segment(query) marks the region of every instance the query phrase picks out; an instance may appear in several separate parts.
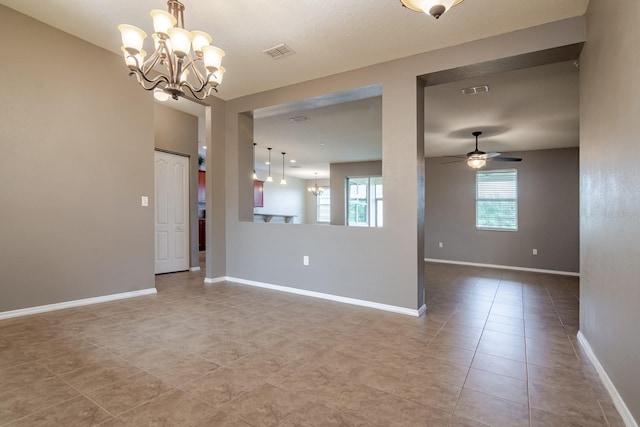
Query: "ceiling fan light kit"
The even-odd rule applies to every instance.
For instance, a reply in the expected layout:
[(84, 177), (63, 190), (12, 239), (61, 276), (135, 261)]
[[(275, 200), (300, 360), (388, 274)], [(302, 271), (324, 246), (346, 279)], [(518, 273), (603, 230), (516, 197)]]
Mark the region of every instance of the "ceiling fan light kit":
[(202, 31), (187, 31), (184, 27), (184, 6), (179, 0), (167, 0), (168, 11), (155, 9), (150, 12), (154, 28), (152, 36), (155, 50), (147, 60), (143, 45), (147, 34), (136, 26), (125, 24), (117, 26), (121, 33), (125, 63), (130, 71), (129, 75), (134, 76), (144, 89), (150, 91), (160, 89), (174, 99), (184, 95), (186, 89), (197, 99), (202, 100), (211, 94), (221, 83), (226, 70), (221, 64), (224, 54), (223, 50), (210, 44), (213, 40), (210, 35)]
[(438, 19), (451, 8), (461, 3), (464, 0), (400, 0), (403, 6), (411, 10), (431, 15), (436, 19)]
[(457, 156), (444, 156), (458, 158), (465, 160), (459, 160), (441, 163), (441, 164), (454, 163), (464, 161), (466, 162), (468, 166), (474, 169), (480, 169), (486, 165), (488, 160), (490, 161), (521, 162), (522, 158), (502, 157), (500, 152), (490, 152), (488, 153), (478, 150), (478, 137), (483, 133), (480, 131), (475, 131), (471, 133), (475, 138), (475, 147), (474, 151), (469, 152), (465, 155)]

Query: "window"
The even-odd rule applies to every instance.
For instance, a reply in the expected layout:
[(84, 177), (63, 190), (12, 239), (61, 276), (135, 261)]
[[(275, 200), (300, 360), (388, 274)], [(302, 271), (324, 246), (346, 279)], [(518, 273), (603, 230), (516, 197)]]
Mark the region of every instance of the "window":
[(347, 225), (352, 226), (375, 227), (382, 227), (383, 223), (383, 196), (382, 177), (362, 177), (358, 178), (347, 178), (347, 199), (348, 203), (347, 210)]
[(513, 169), (503, 170), (492, 170), (477, 172), (476, 177), (476, 225), (477, 229), (518, 231), (517, 170)]
[(330, 187), (321, 187), (324, 192), (316, 197), (316, 211), (317, 215), (316, 220), (319, 223), (326, 223), (330, 222)]

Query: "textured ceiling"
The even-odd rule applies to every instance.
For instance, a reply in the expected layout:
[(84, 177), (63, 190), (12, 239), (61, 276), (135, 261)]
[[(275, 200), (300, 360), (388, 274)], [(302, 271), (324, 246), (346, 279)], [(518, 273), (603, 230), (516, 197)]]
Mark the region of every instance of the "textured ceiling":
[[(208, 31), (214, 38), (214, 43), (227, 52), (224, 63), (228, 71), (218, 96), (226, 100), (411, 55), (584, 14), (589, 0), (467, 0), (438, 19), (402, 8), (397, 0), (183, 0), (186, 7), (185, 24), (186, 28)], [(161, 0), (0, 0), (5, 5), (92, 43), (119, 54), (121, 41), (116, 26), (122, 22), (142, 27), (148, 34), (152, 33), (150, 9), (166, 9), (166, 2)], [(287, 43), (297, 54), (277, 60), (271, 59), (261, 51), (281, 43)]]

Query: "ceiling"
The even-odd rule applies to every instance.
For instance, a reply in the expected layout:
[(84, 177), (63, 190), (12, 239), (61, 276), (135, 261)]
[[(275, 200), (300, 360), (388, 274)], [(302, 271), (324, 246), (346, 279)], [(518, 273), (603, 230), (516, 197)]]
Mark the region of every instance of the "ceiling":
[[(398, 0), (183, 0), (185, 7), (185, 28), (206, 31), (214, 37), (214, 44), (227, 51), (223, 62), (228, 71), (218, 96), (226, 100), (378, 63), (572, 17), (584, 15), (589, 0), (467, 0), (438, 19), (403, 8)], [(166, 8), (165, 0), (0, 0), (0, 3), (120, 55), (120, 35), (116, 28), (119, 23), (133, 24), (152, 34), (152, 28), (149, 10)], [(262, 51), (284, 42), (295, 51), (295, 55), (273, 60)], [(148, 39), (147, 51), (151, 51), (151, 43)], [(123, 73), (127, 72), (123, 63)]]
[[(475, 130), (483, 132), (479, 140), (479, 149), (486, 152), (493, 151), (507, 152), (572, 147), (579, 146), (579, 70), (574, 60), (482, 76), (429, 87), (425, 88), (425, 155), (429, 157), (464, 154), (474, 149), (474, 138), (471, 134)], [(490, 88), (486, 94), (464, 95), (461, 89), (485, 85)]]
[[(187, 28), (207, 31), (214, 36), (214, 43), (227, 51), (223, 62), (228, 71), (218, 96), (226, 100), (373, 64), (584, 14), (589, 0), (563, 0), (509, 1), (499, 0), (465, 1), (438, 19), (402, 8), (398, 0), (322, 0), (183, 0), (186, 6), (185, 23)], [(425, 91), (425, 155), (432, 156), (462, 154), (473, 149), (472, 131), (481, 130), (480, 150), (504, 152), (578, 146), (578, 69), (569, 61), (560, 63), (496, 74), (428, 87)], [(368, 97), (338, 97), (325, 103), (318, 100), (274, 107), (255, 113), (256, 164), (264, 165), (267, 145), (272, 147), (272, 175), (279, 177), (282, 168), (281, 151), (287, 152), (287, 161), (295, 157), (296, 165), (287, 163), (286, 175), (310, 179), (316, 171), (320, 177), (328, 176), (328, 162), (368, 160), (381, 157), (381, 101), (375, 93)], [(152, 34), (149, 9), (165, 9), (165, 0), (0, 0), (5, 5), (120, 55), (120, 35), (116, 28), (119, 23), (135, 24)], [(287, 43), (297, 54), (274, 61), (261, 51), (281, 43)], [(204, 117), (204, 107), (184, 99), (163, 103), (199, 117)], [(488, 84), (489, 93), (469, 96), (462, 95), (461, 88)], [(289, 118), (302, 115), (309, 121), (293, 122)]]

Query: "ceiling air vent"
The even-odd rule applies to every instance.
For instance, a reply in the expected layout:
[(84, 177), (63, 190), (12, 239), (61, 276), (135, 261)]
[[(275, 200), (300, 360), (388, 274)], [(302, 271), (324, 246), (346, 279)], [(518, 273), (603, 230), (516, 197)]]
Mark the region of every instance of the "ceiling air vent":
[(466, 95), (472, 95), (486, 93), (490, 90), (489, 89), (488, 85), (483, 85), (481, 86), (471, 87), (463, 89), (462, 88), (462, 93)]
[(285, 44), (281, 44), (265, 50), (262, 52), (274, 59), (279, 59), (296, 53), (290, 47)]

